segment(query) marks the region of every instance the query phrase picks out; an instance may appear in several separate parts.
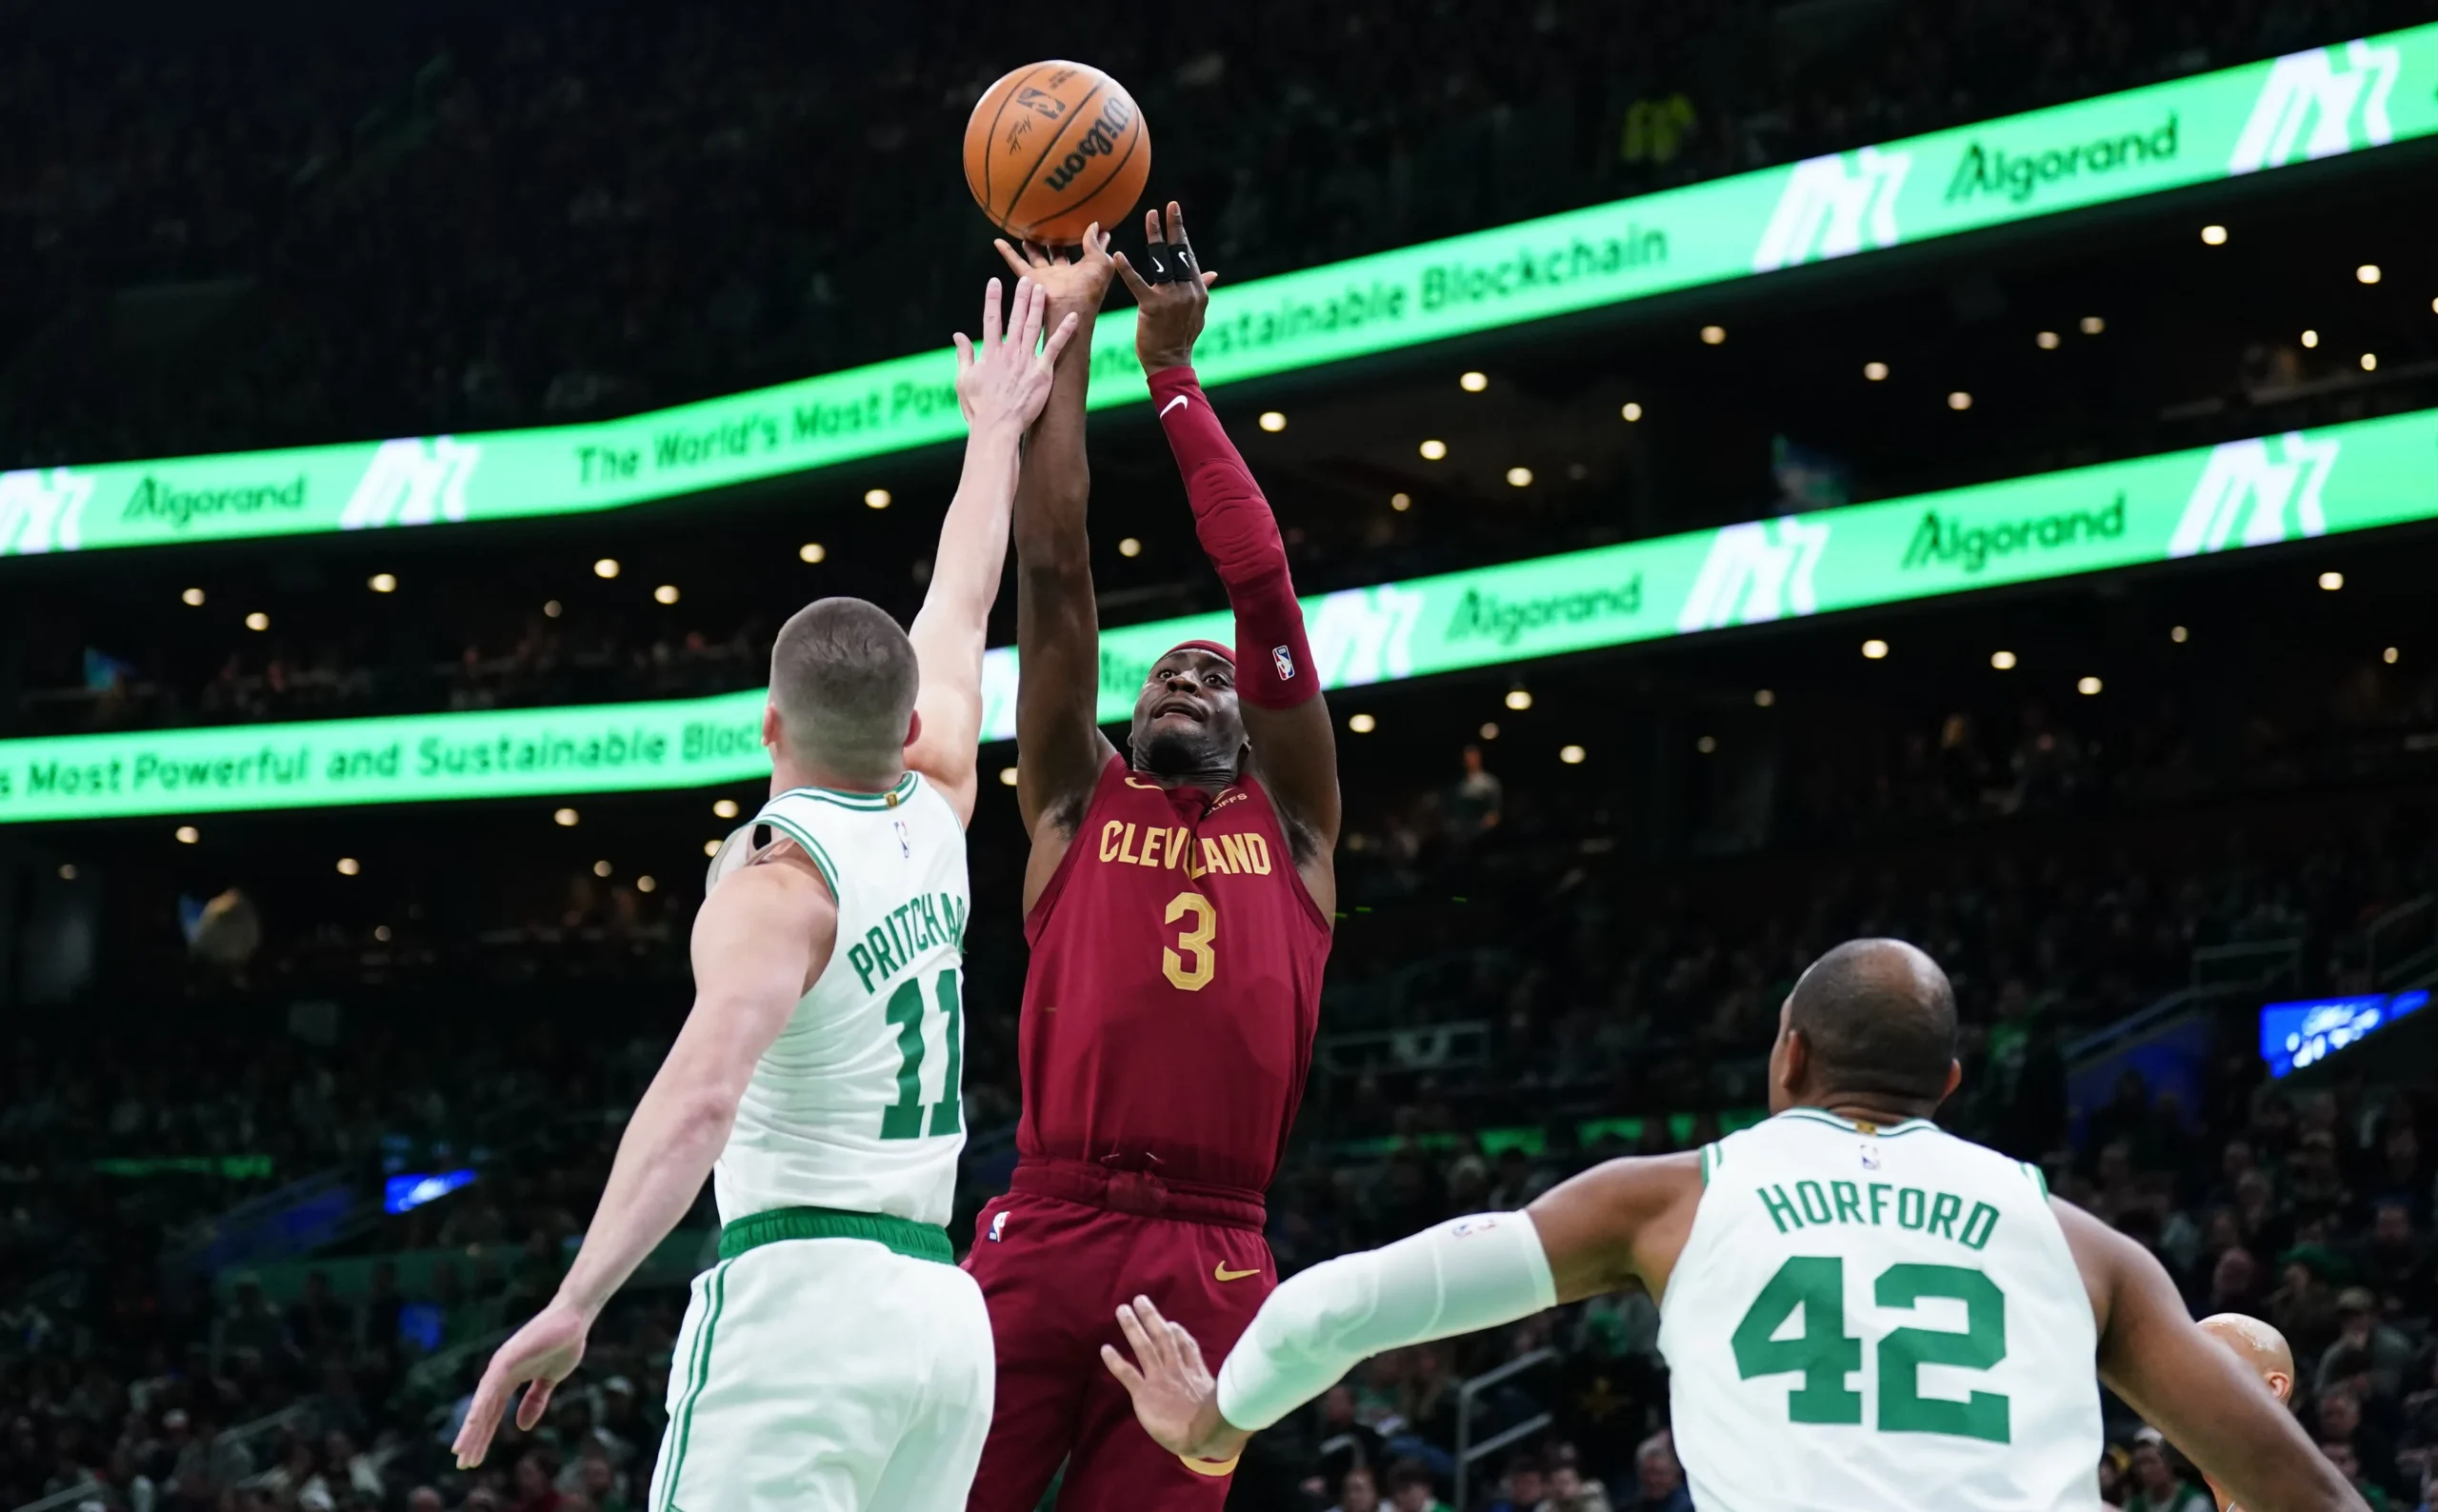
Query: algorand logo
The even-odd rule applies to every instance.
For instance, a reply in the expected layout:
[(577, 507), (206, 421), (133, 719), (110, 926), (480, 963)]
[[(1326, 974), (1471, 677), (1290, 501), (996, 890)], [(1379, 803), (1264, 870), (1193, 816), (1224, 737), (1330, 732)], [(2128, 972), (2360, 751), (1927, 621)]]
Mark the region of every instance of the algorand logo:
[(1830, 525), (1791, 517), (1770, 522), (1751, 522), (1726, 527), (1716, 533), (1677, 618), (1677, 630), (1686, 633), (1811, 614), (1817, 607), (1812, 576), (1830, 535)]
[(68, 468), (0, 472), (0, 555), (71, 551), (81, 548), (81, 516), (95, 488), (95, 479)]
[(1751, 259), (1754, 271), (1769, 271), (1812, 260), (1848, 255), (1868, 246), (1887, 249), (1902, 240), (1894, 209), (1911, 163), (1911, 153), (1866, 147), (1853, 153), (1831, 154), (1796, 163)]
[(2327, 527), (2320, 495), (2342, 448), (2337, 439), (2316, 440), (2300, 431), (2216, 446), (2188, 500), (2168, 544), (2168, 555), (2180, 557), (2324, 535)]
[(2228, 171), (2238, 175), (2292, 162), (2299, 138), (2303, 157), (2314, 160), (2393, 140), (2387, 104), (2402, 69), (2399, 50), (2354, 39), (2344, 47), (2346, 68), (2338, 69), (2333, 48), (2319, 48), (2281, 57), (2274, 62), (2232, 150)]
[(1426, 601), (1424, 592), (1390, 583), (1369, 588), (1344, 590), (1324, 596), (1310, 628), (1309, 639), (1322, 687), (1364, 685), (1413, 676), (1412, 639)]
[(1968, 574), (1979, 574), (1991, 560), (2023, 551), (2048, 551), (2081, 543), (2122, 539), (2127, 520), (2127, 496), (2120, 490), (2111, 503), (2098, 509), (2070, 509), (2004, 521), (1969, 524), (1961, 516), (1943, 517), (1933, 508), (1923, 514), (1899, 567), (1905, 571), (1936, 565), (1959, 567)]
[(341, 514), (339, 528), (350, 529), (393, 525), (427, 525), (440, 519), (460, 523), (468, 517), (466, 487), (480, 459), (480, 447), (450, 436), (390, 440), (381, 444)]

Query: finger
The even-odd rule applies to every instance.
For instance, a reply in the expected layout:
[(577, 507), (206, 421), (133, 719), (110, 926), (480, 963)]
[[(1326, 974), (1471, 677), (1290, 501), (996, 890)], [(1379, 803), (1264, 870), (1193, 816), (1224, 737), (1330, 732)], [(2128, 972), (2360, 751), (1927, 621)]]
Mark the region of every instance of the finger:
[(1020, 276), (1029, 275), (1032, 265), (1005, 239), (994, 239), (993, 245), (1011, 270)]
[(1157, 1368), (1152, 1336), (1139, 1320), (1131, 1305), (1121, 1303), (1116, 1312), (1118, 1324), (1136, 1359), (1147, 1369)]
[(1139, 304), (1149, 303), (1150, 286), (1132, 268), (1128, 256), (1122, 250), (1113, 254), (1112, 259), (1122, 278)]
[(994, 277), (987, 281), (982, 322), (981, 343), (986, 354), (995, 349), (1001, 340), (1002, 323), (1001, 306), (1002, 287), (998, 278)]
[(1145, 218), (1145, 228), (1147, 243), (1160, 243), (1166, 240), (1163, 230), (1159, 208), (1155, 207), (1146, 210)]
[(1215, 271), (1205, 270), (1201, 275), (1205, 289), (1214, 287), (1219, 278), (1219, 274)]
[(952, 336), (952, 342), (956, 349), (960, 373), (969, 369), (974, 365), (974, 351), (969, 338), (964, 332), (954, 332)]
[(1099, 251), (1105, 254), (1109, 250), (1110, 235), (1101, 229), (1101, 224), (1096, 221), (1089, 224), (1084, 234), (1083, 249)]
[(1176, 1363), (1174, 1347), (1169, 1336), (1169, 1324), (1148, 1297), (1138, 1295), (1134, 1303), (1137, 1318), (1151, 1343), (1156, 1363), (1164, 1369), (1173, 1369)]
[(459, 1468), (464, 1469), (479, 1464), (487, 1452), (504, 1406), (509, 1384), (495, 1363), (485, 1374), (470, 1403), (455, 1445)]
[(1029, 240), (1024, 243), (1024, 249), (1031, 267), (1038, 268), (1049, 266), (1065, 261), (1056, 255), (1055, 249), (1046, 245)]
[(515, 1420), (520, 1431), (530, 1432), (540, 1423), (546, 1412), (554, 1388), (554, 1383), (544, 1377), (530, 1383), (519, 1406)]
[(1181, 1363), (1186, 1366), (1189, 1374), (1208, 1374), (1196, 1338), (1182, 1324), (1171, 1321), (1168, 1325), (1171, 1340), (1176, 1348)]
[(1139, 1393), (1145, 1385), (1145, 1379), (1142, 1373), (1112, 1345), (1104, 1343), (1100, 1348), (1101, 1359), (1109, 1370), (1131, 1395)]
[(1060, 324), (1049, 335), (1044, 346), (1039, 361), (1045, 368), (1052, 368), (1078, 328), (1080, 319), (1077, 313), (1069, 311), (1062, 319)]
[(1183, 215), (1180, 204), (1171, 199), (1167, 206), (1167, 239), (1172, 243), (1184, 242), (1186, 238)]
[(1018, 328), (1012, 339), (1019, 353), (1029, 356), (1038, 348), (1045, 315), (1046, 300), (1043, 290), (1036, 285), (1019, 285), (1013, 314)]

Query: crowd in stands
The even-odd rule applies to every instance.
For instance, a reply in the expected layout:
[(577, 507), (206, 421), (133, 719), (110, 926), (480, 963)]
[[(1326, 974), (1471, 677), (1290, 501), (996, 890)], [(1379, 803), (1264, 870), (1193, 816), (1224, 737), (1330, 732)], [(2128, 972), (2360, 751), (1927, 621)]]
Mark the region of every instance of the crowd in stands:
[[(22, 44), (0, 61), (0, 304), (2, 464), (18, 467), (492, 428), (610, 414), (810, 374), (936, 345), (990, 257), (953, 165), (955, 133), (988, 82), (1044, 45), (1030, 16), (880, 10), (846, 17), (782, 5), (442, 8), (283, 24), (125, 26), (18, 3)], [(1918, 0), (1839, 8), (1604, 6), (1582, 0), (1337, 7), (1321, 35), (1288, 0), (1266, 0), (1178, 34), (1152, 15), (1107, 11), (1060, 45), (1128, 80), (1154, 130), (1158, 192), (1184, 197), (1211, 229), (1204, 261), (1241, 278), (2226, 65), (2424, 19), (2404, 0), (2250, 0), (2180, 11), (2108, 4), (1940, 6)], [(1313, 47), (1282, 53), (1279, 35), (1311, 36)]]

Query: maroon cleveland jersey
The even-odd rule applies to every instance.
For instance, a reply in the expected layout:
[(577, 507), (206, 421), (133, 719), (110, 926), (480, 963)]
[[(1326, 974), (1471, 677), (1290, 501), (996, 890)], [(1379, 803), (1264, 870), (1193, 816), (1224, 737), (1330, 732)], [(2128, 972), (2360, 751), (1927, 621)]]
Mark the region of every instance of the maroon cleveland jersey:
[(1168, 1180), (1261, 1191), (1274, 1176), (1308, 1075), (1330, 927), (1298, 874), (1269, 794), (1249, 775), (1216, 795), (1195, 786), (1165, 786), (1113, 756), (1104, 769), (1070, 847), (1026, 921), (1032, 953), (1019, 1025), (1023, 1107), (1018, 1138), (1019, 1158), (1078, 1161), (1150, 1172)]

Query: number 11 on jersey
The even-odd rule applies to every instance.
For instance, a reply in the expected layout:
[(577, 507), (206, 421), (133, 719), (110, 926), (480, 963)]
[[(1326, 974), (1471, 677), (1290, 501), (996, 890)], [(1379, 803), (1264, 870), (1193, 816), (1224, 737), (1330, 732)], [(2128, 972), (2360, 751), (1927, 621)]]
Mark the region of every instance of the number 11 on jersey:
[[(927, 1050), (923, 1024), (926, 1003), (920, 980), (909, 979), (897, 988), (887, 1004), (886, 1021), (896, 1027), (901, 1063), (897, 1075), (898, 1100), (884, 1110), (880, 1137), (885, 1140), (913, 1139), (924, 1136), (926, 1106), (921, 1100), (921, 1076)], [(937, 1009), (946, 1018), (945, 1032), (946, 1067), (941, 1100), (929, 1105), (929, 1134), (935, 1136), (961, 1132), (961, 1065), (962, 1054), (960, 972), (952, 967), (937, 972), (934, 988)]]

